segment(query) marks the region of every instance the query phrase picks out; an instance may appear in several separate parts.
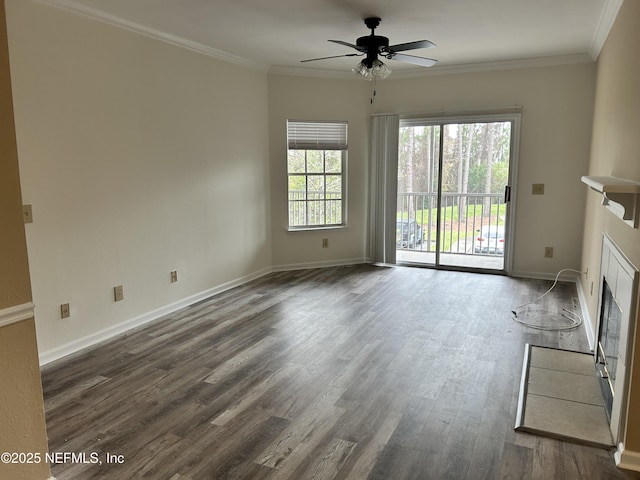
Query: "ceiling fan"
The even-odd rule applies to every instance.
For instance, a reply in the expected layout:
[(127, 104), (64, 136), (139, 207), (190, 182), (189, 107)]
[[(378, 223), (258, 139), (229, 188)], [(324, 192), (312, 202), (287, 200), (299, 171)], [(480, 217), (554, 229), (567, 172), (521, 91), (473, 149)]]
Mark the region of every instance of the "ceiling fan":
[(387, 37), (375, 35), (375, 29), (379, 26), (381, 19), (377, 17), (364, 18), (365, 25), (371, 30), (371, 34), (357, 39), (355, 44), (339, 40), (330, 40), (328, 41), (353, 48), (360, 53), (354, 53), (303, 60), (300, 62), (308, 62), (335, 58), (367, 55), (353, 70), (366, 78), (385, 78), (391, 74), (391, 70), (378, 58), (380, 57), (426, 67), (434, 66), (438, 61), (433, 59), (400, 53), (409, 50), (435, 47), (435, 44), (428, 40), (422, 40), (394, 45), (390, 45)]

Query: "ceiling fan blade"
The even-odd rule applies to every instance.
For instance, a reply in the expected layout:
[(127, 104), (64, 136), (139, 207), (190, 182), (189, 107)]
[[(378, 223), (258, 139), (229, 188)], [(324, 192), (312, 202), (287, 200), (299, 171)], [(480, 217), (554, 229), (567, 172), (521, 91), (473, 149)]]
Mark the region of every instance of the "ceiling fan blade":
[(418, 40), (420, 41), (409, 42), (401, 44), (393, 45), (385, 48), (384, 50), (390, 52), (396, 52), (410, 50), (426, 48), (431, 48), (436, 46), (434, 43), (428, 40)]
[(385, 58), (395, 60), (426, 67), (430, 67), (436, 64), (438, 60), (428, 58), (415, 56), (411, 55), (396, 53), (391, 53)]
[(365, 50), (364, 48), (344, 41), (338, 40), (327, 40), (334, 43), (336, 43), (355, 49), (361, 52), (364, 52)]
[(301, 63), (322, 60), (337, 58), (344, 57), (360, 56), (363, 54), (357, 53), (353, 53), (349, 54), (339, 55), (333, 56), (321, 57), (317, 58), (302, 60), (300, 61)]

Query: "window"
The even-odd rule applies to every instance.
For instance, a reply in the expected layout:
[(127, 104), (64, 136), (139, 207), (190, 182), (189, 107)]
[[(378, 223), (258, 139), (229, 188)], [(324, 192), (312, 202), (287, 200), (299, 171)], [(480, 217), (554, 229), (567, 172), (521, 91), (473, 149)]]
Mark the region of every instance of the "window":
[(287, 121), (288, 151), (287, 166), (288, 174), (288, 223), (290, 229), (333, 227), (345, 225), (345, 180), (347, 144), (347, 122), (309, 122)]

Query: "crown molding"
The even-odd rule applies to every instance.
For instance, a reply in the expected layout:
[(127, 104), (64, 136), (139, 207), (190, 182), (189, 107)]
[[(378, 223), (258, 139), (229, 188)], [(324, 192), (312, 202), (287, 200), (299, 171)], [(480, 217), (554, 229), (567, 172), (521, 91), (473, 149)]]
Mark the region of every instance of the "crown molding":
[(169, 44), (187, 49), (220, 60), (251, 69), (260, 71), (266, 73), (269, 69), (268, 65), (243, 58), (184, 38), (176, 35), (171, 34), (101, 11), (97, 9), (80, 4), (73, 0), (35, 0), (39, 3), (58, 8), (76, 14), (96, 20), (107, 24), (162, 41)]
[(362, 77), (350, 71), (344, 70), (318, 69), (301, 67), (293, 67), (273, 65), (269, 69), (268, 74), (275, 75), (293, 76), (332, 79), (352, 80), (361, 81), (367, 81)]
[[(394, 71), (389, 79), (398, 79), (442, 75), (518, 69), (533, 68), (588, 63), (595, 62), (587, 52), (578, 54), (572, 54), (509, 60), (448, 65), (438, 65), (428, 68), (413, 68)], [(351, 72), (280, 66), (272, 66), (269, 70), (269, 74), (309, 77), (364, 80)]]
[(443, 65), (437, 65), (428, 69), (412, 69), (399, 71), (396, 78), (408, 78), (429, 75), (441, 75), (506, 70), (547, 67), (587, 63), (594, 63), (589, 54), (583, 53), (571, 54), (528, 58), (463, 64)]
[[(269, 65), (244, 58), (171, 34), (81, 4), (75, 0), (35, 0), (40, 3), (61, 9), (140, 34), (223, 61), (270, 74), (361, 81), (365, 80), (349, 71)], [(542, 57), (451, 65), (439, 64), (430, 68), (412, 68), (393, 71), (392, 79), (411, 78), (436, 75), (530, 68), (595, 62), (624, 0), (606, 0), (589, 52), (583, 53)]]
[(606, 0), (604, 3), (600, 18), (589, 49), (589, 53), (594, 61), (597, 60), (612, 27), (623, 3), (623, 0)]

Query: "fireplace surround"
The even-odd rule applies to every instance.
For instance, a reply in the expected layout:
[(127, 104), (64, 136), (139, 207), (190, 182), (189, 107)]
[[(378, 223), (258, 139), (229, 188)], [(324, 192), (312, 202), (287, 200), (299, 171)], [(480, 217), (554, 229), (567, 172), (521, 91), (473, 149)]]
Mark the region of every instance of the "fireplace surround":
[(599, 290), (598, 318), (596, 328), (596, 345), (594, 355), (609, 418), (611, 432), (614, 440), (619, 446), (624, 440), (626, 425), (626, 418), (629, 378), (632, 347), (631, 343), (634, 335), (636, 314), (635, 309), (638, 279), (638, 269), (633, 265), (610, 237), (605, 233), (603, 237), (601, 263), (601, 276)]

